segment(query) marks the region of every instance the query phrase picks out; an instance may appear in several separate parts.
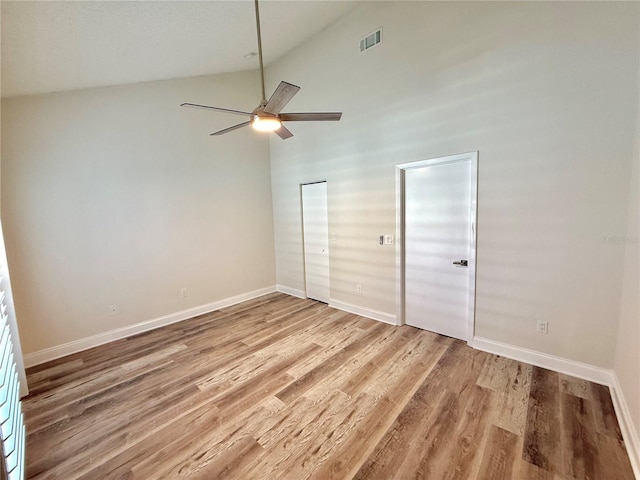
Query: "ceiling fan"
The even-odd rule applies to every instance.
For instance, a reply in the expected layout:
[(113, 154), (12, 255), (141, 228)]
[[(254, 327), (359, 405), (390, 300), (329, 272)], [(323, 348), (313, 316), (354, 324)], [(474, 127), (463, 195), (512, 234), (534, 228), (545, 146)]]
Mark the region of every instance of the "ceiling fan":
[(292, 113), (281, 113), (281, 111), (300, 89), (300, 87), (282, 80), (267, 102), (266, 100), (263, 59), (258, 0), (255, 0), (255, 9), (257, 32), (259, 61), (260, 65), (262, 101), (252, 112), (248, 112), (211, 106), (189, 103), (183, 103), (179, 106), (217, 111), (249, 117), (248, 121), (211, 133), (212, 136), (221, 135), (246, 126), (251, 125), (256, 131), (273, 131), (282, 139), (292, 138), (293, 134), (281, 122), (294, 121), (340, 121), (342, 113), (338, 112)]

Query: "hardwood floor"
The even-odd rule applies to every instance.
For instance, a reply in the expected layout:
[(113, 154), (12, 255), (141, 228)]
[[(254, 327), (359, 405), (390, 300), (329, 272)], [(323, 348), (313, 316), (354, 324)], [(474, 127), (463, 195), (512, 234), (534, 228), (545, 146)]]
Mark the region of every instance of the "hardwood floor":
[(323, 304), (278, 294), (271, 295), (28, 369), (31, 394), (24, 402), (27, 430), (27, 478), (86, 479), (215, 479), (219, 478), (320, 479), (598, 479), (634, 479), (607, 388), (571, 377), (471, 349), (463, 342), (409, 327), (395, 327), (333, 309)]

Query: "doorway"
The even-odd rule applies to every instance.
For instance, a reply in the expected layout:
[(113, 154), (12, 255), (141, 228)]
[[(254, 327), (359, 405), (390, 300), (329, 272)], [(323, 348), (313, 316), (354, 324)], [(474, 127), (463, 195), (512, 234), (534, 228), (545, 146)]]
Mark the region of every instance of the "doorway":
[(473, 339), (475, 314), (476, 241), (477, 191), (477, 168), (478, 152), (473, 152), (405, 164), (397, 166), (398, 251), (398, 314), (399, 322), (467, 341)]
[(327, 196), (327, 184), (325, 181), (301, 185), (303, 232), (304, 262), (306, 295), (308, 298), (329, 303), (330, 291), (329, 262), (329, 242)]

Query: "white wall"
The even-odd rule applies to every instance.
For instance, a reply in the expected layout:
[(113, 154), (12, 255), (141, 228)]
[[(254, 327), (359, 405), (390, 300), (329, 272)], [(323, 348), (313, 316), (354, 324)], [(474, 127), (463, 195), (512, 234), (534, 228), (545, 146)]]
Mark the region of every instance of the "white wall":
[[(395, 164), (479, 150), (478, 274), (476, 335), (486, 338), (606, 368), (612, 368), (620, 304), (624, 251), (602, 241), (625, 230), (638, 86), (638, 3), (499, 3), (369, 2), (268, 69), (272, 89), (281, 78), (303, 87), (286, 111), (343, 110), (343, 120), (338, 124), (289, 124), (296, 136), (286, 142), (271, 140), (272, 183), (278, 284), (304, 290), (300, 217), (299, 183), (327, 179), (330, 229), (338, 238), (331, 245), (331, 299), (395, 314), (395, 249), (377, 245), (378, 234), (395, 232)], [(384, 43), (363, 54), (358, 53), (358, 40), (382, 25)], [(537, 318), (549, 320), (549, 335), (534, 332)], [(356, 294), (356, 283), (365, 286), (363, 295)]]
[[(638, 102), (638, 113), (636, 123), (636, 136), (633, 166), (633, 172), (630, 178), (630, 187), (629, 205), (626, 229), (621, 233), (618, 241), (611, 247), (623, 250), (625, 255), (621, 309), (617, 339), (614, 369), (628, 405), (628, 410), (636, 432), (640, 432), (640, 192), (640, 102)], [(637, 459), (640, 463), (640, 450), (636, 452)], [(640, 443), (636, 443), (636, 450), (640, 448)]]
[[(28, 393), (28, 387), (26, 379), (26, 375), (20, 336), (16, 318), (13, 297), (5, 246), (4, 237), (2, 232), (1, 215), (0, 216), (0, 262), (5, 270), (4, 286), (7, 311), (7, 318), (10, 329), (13, 346), (14, 357), (19, 378), (20, 386), (20, 397), (25, 397)], [(2, 136), (0, 131), (0, 152), (1, 150), (1, 140)], [(0, 125), (1, 123), (1, 108), (0, 110)], [(1, 90), (1, 77), (0, 79), (0, 92)], [(1, 167), (0, 169), (0, 178), (1, 176)], [(1, 194), (0, 196), (0, 205), (1, 203)], [(0, 183), (0, 191), (1, 189), (1, 181)]]
[[(208, 133), (243, 120), (239, 117), (178, 107), (181, 102), (189, 101), (251, 110), (260, 91), (256, 71), (8, 99), (2, 101), (2, 216), (24, 354), (28, 354), (269, 286), (275, 283), (268, 142), (248, 129), (213, 139)], [(117, 304), (121, 313), (111, 317), (107, 306)], [(182, 287), (188, 288), (188, 298), (179, 298)]]

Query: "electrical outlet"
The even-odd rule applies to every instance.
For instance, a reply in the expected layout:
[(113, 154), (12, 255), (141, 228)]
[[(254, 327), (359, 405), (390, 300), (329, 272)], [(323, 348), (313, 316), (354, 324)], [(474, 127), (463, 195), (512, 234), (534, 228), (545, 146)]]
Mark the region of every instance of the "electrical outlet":
[(183, 299), (184, 298), (188, 297), (188, 289), (186, 288), (182, 288), (180, 291), (180, 295)]
[(362, 285), (357, 285), (356, 287), (356, 291), (358, 294), (362, 294), (363, 288), (362, 290)]
[(112, 316), (119, 314), (119, 310), (118, 305), (112, 304), (114, 305), (109, 305), (109, 314)]
[(385, 235), (384, 237), (384, 241), (385, 245), (393, 245), (394, 243), (394, 236), (392, 235)]
[(537, 320), (537, 324), (536, 329), (538, 333), (547, 334), (548, 334), (548, 322), (545, 320)]

